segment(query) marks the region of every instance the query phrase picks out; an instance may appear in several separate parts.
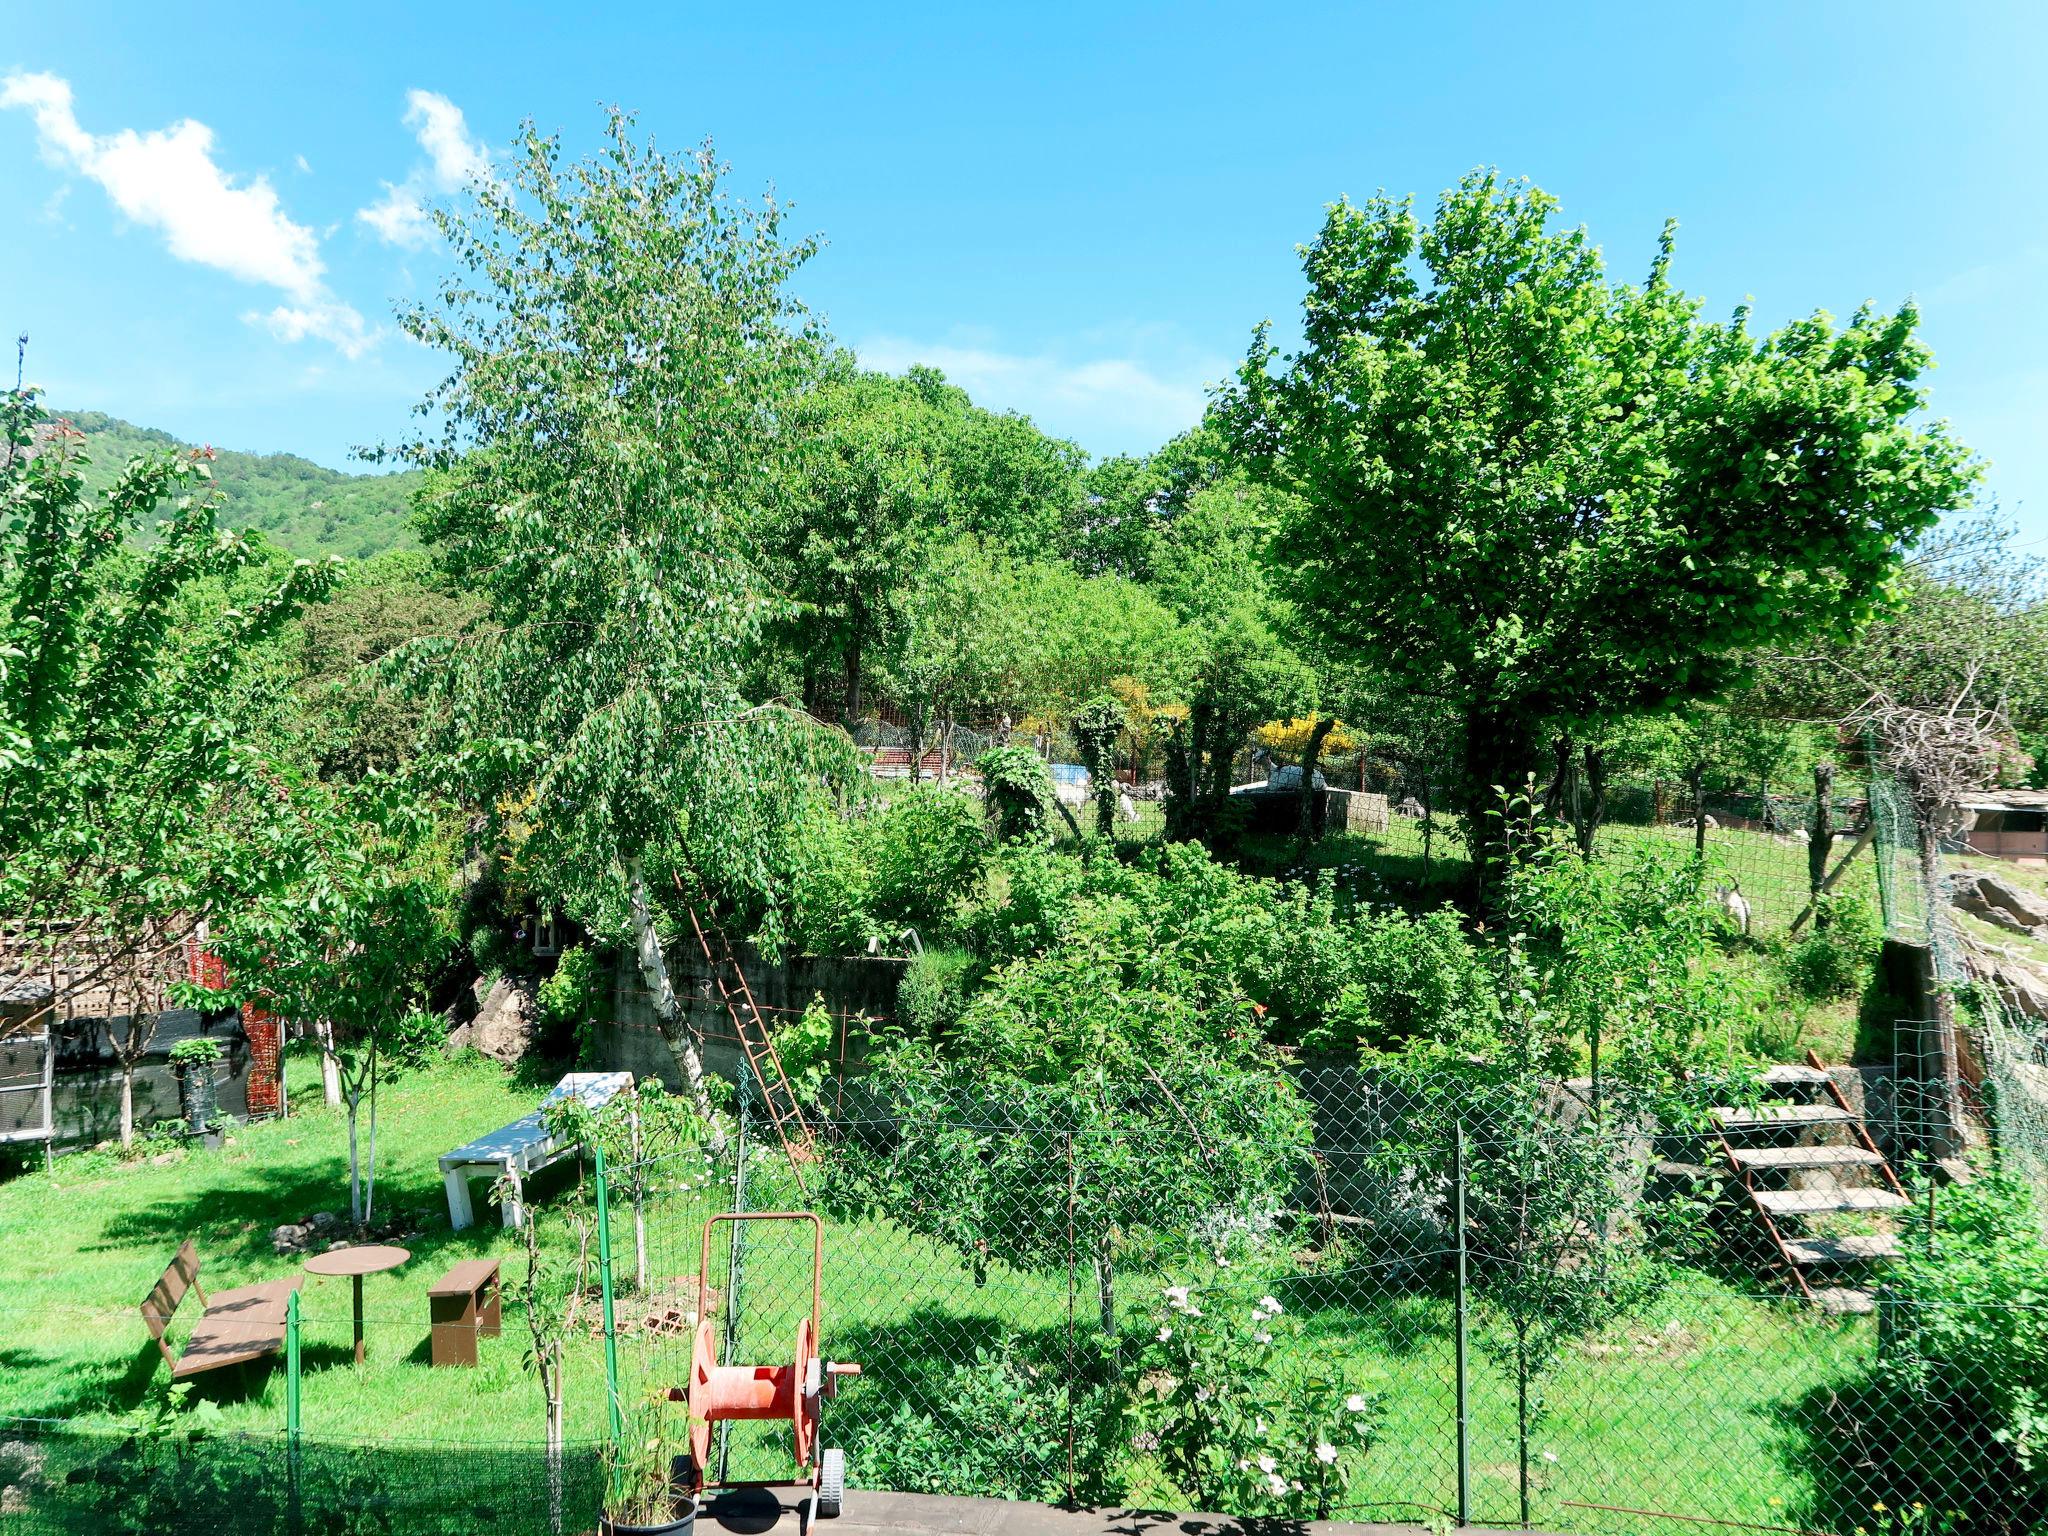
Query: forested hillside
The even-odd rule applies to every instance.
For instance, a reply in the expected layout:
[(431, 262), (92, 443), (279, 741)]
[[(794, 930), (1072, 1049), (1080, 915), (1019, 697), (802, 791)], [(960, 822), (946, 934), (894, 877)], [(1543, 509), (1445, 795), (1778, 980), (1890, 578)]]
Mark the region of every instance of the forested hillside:
[[(332, 554), (361, 559), (389, 549), (417, 547), (407, 521), (407, 502), (418, 473), (354, 474), (330, 469), (289, 453), (258, 454), (217, 448), (213, 471), (226, 496), (220, 520), (225, 527), (258, 530), (295, 555)], [(166, 432), (138, 426), (98, 411), (60, 413), (88, 436), (91, 462), (86, 481), (94, 490), (111, 483), (133, 454), (187, 445)]]

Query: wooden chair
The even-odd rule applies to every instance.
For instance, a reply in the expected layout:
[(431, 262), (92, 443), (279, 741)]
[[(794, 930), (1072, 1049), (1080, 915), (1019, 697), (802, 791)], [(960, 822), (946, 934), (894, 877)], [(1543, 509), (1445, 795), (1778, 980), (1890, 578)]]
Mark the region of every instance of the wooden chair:
[[(141, 1305), (141, 1314), (176, 1381), (227, 1366), (245, 1364), (278, 1352), (285, 1342), (288, 1296), (300, 1286), (299, 1276), (216, 1292), (210, 1300), (199, 1283), (200, 1262), (194, 1240), (187, 1238)], [(202, 1311), (181, 1353), (174, 1353), (166, 1339), (167, 1326), (188, 1292), (196, 1293)]]

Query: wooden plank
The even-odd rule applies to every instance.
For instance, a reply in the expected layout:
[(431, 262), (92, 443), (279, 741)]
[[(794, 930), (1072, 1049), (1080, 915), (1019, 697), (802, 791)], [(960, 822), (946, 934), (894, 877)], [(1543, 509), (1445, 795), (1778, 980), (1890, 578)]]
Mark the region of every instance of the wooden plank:
[(1831, 1079), (1827, 1071), (1803, 1065), (1780, 1063), (1767, 1068), (1760, 1076), (1760, 1081), (1766, 1085), (1777, 1086), (1805, 1085), (1818, 1087), (1826, 1084)]
[(1849, 1111), (1833, 1104), (1772, 1104), (1752, 1108), (1729, 1106), (1716, 1107), (1710, 1112), (1716, 1123), (1724, 1128), (1844, 1123), (1855, 1119)]
[(471, 1293), (497, 1276), (498, 1261), (487, 1259), (474, 1259), (460, 1262), (453, 1266), (429, 1288), (429, 1296), (462, 1295)]
[(1732, 1155), (1737, 1163), (1747, 1168), (1762, 1170), (1807, 1170), (1854, 1166), (1875, 1166), (1884, 1162), (1880, 1154), (1859, 1146), (1831, 1145), (1772, 1148), (1732, 1148)]
[(1910, 1204), (1907, 1198), (1886, 1189), (1840, 1189), (1828, 1190), (1751, 1191), (1752, 1198), (1762, 1210), (1781, 1215), (1800, 1215), (1845, 1212), (1882, 1212), (1903, 1209)]
[(1837, 1238), (1805, 1237), (1788, 1240), (1785, 1247), (1795, 1262), (1804, 1265), (1861, 1263), (1893, 1258), (1899, 1254), (1898, 1238), (1890, 1234), (1871, 1234)]

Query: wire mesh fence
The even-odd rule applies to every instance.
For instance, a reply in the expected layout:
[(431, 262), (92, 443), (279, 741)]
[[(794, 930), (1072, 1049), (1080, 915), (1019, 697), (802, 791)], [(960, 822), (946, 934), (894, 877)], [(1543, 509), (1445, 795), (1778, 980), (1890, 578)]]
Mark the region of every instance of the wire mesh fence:
[[(713, 1177), (697, 1151), (614, 1173), (614, 1189), (638, 1183), (649, 1285), (619, 1299), (621, 1395), (629, 1409), (687, 1381), (697, 1328), (707, 1321), (721, 1362), (787, 1365), (811, 1303), (812, 1251), (804, 1226), (703, 1224), (726, 1211), (818, 1210), (824, 1218), (823, 1354), (863, 1366), (825, 1407), (823, 1442), (845, 1448), (854, 1487), (1271, 1516), (1457, 1521), (1616, 1533), (1691, 1521), (1798, 1531), (2029, 1530), (2042, 1510), (2022, 1454), (1988, 1440), (1982, 1382), (1941, 1380), (1908, 1345), (1972, 1327), (2017, 1327), (2032, 1314), (1981, 1307), (1969, 1318), (1892, 1298), (1882, 1262), (1861, 1272), (1868, 1307), (1839, 1312), (1809, 1303), (1778, 1268), (1773, 1237), (1713, 1169), (1710, 1099), (1755, 1103), (1777, 1092), (1753, 1081), (1698, 1085), (1695, 1104), (1651, 1106), (1617, 1088), (1460, 1072), (1430, 1077), (1345, 1066), (1294, 1070), (1278, 1089), (1295, 1132), (1270, 1142), (1271, 1104), (1240, 1127), (1078, 1117), (1065, 1124), (1028, 1103), (920, 1101), (915, 1117), (856, 1082), (791, 1160), (751, 1108)], [(786, 1421), (722, 1427), (713, 1479), (793, 1476), (792, 1434)], [(1890, 1200), (1785, 1230), (1818, 1241), (1918, 1231), (1919, 1205)], [(1801, 1122), (1765, 1138), (1779, 1149), (1827, 1145), (1830, 1128)], [(1816, 1190), (1849, 1176), (1821, 1165), (1780, 1180), (1790, 1190)], [(630, 1268), (629, 1219), (614, 1224), (616, 1264)], [(1949, 1524), (1887, 1522), (1917, 1504)]]

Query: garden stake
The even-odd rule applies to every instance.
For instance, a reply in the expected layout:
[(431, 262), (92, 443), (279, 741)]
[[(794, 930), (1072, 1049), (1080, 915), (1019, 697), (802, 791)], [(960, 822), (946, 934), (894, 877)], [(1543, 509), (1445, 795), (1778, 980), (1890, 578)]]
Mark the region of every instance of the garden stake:
[(1457, 1524), (1462, 1528), (1470, 1524), (1470, 1436), (1468, 1351), (1468, 1293), (1465, 1166), (1465, 1131), (1461, 1120), (1455, 1126), (1453, 1148), (1454, 1219), (1456, 1235), (1455, 1356), (1457, 1495)]
[(608, 1215), (609, 1195), (606, 1159), (602, 1143), (593, 1138), (602, 1316), (604, 1337), (608, 1419), (612, 1443), (615, 1449), (623, 1442), (623, 1427), (620, 1400), (611, 1244)]
[(286, 1311), (286, 1409), (290, 1526), (295, 1533), (300, 1527), (299, 1479), (301, 1408), (301, 1335), (300, 1296), (296, 1289), (288, 1293)]

